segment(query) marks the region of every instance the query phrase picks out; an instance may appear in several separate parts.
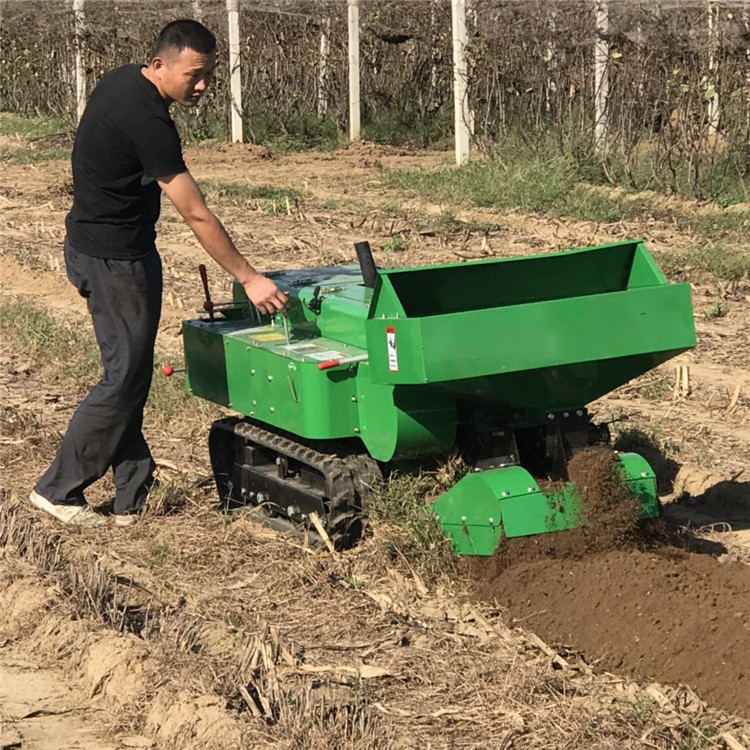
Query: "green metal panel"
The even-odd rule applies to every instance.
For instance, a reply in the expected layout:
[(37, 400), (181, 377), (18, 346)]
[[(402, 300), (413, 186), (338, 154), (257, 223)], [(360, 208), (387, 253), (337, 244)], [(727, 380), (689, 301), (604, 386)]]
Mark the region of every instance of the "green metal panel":
[(532, 494), (541, 494), (532, 476), (520, 466), (513, 466), (468, 474), (433, 503), (432, 508), (446, 534), (452, 538), (456, 552), (467, 555), (491, 555), (497, 546), (503, 531), (503, 516), (502, 503), (513, 497), (521, 496), (525, 499)]
[(356, 392), (356, 365), (345, 365), (320, 371), (319, 362), (331, 359), (364, 356), (364, 350), (319, 337), (287, 340), (283, 327), (277, 324), (253, 325), (248, 321), (216, 320), (192, 320), (183, 324), (186, 364), (192, 393), (273, 425), (308, 438), (319, 439), (355, 437), (360, 431)]
[(624, 478), (627, 483), (631, 493), (639, 500), (642, 508), (642, 518), (656, 518), (660, 512), (660, 507), (657, 492), (657, 482), (654, 470), (640, 454), (634, 453), (620, 453), (618, 457), (624, 472)]
[[(591, 296), (412, 319), (367, 320), (368, 346), (374, 379), (387, 383), (442, 382), (509, 372), (518, 372), (585, 362), (626, 358), (647, 353), (684, 350), (696, 345), (688, 284), (653, 287)], [(397, 368), (389, 357), (389, 330), (396, 343), (398, 358)], [(584, 404), (590, 399), (588, 387), (575, 401)]]
[(250, 345), (240, 338), (225, 337), (227, 377), (231, 408), (250, 416), (307, 438), (322, 439), (356, 436), (359, 428), (356, 404), (353, 400), (356, 394), (354, 371), (349, 369), (320, 372), (316, 363), (300, 361), (283, 357), (267, 349)]
[(667, 285), (667, 281), (643, 243), (639, 241), (634, 258), (627, 285), (628, 290), (641, 287), (659, 285)]
[[(370, 317), (393, 316), (413, 318), (548, 301), (626, 290), (635, 256), (647, 252), (641, 241), (636, 240), (547, 254), (410, 268), (380, 270), (379, 275), (382, 288), (376, 285)], [(663, 285), (663, 276), (657, 271), (651, 279), (651, 285)]]
[(454, 396), (483, 401), (489, 408), (498, 406), (506, 412), (506, 418), (520, 412), (528, 419), (557, 410), (575, 410), (626, 382), (657, 366), (679, 353), (682, 349), (663, 352), (651, 353), (615, 359), (576, 363), (563, 366), (555, 366), (456, 381), (449, 381), (441, 385)]
[(330, 286), (322, 289), (320, 293), (323, 297), (322, 308), (323, 314), (315, 316), (309, 309), (309, 303), (313, 295), (314, 289), (309, 287), (299, 290), (299, 300), (307, 318), (315, 321), (322, 337), (362, 348), (366, 347), (364, 323), (373, 289), (366, 288), (360, 284), (349, 283)]
[(224, 406), (229, 406), (229, 398), (223, 337), (219, 331), (200, 325), (194, 325), (195, 321), (184, 321), (182, 329), (183, 342), (187, 374), (186, 385), (187, 392)]
[[(519, 465), (468, 474), (431, 505), (444, 531), (452, 538), (455, 550), (458, 554), (487, 556), (493, 553), (502, 535), (509, 537), (525, 536), (580, 527), (586, 520), (576, 488), (573, 484), (567, 484), (562, 490), (549, 494), (543, 493), (534, 478)], [(639, 454), (623, 453), (618, 456), (625, 481), (631, 494), (639, 500), (642, 518), (655, 517), (659, 511), (654, 472)]]
[(363, 363), (358, 366), (357, 377), (357, 395), (360, 419), (361, 437), (370, 455), (378, 460), (386, 462), (395, 458), (408, 459), (449, 451), (454, 445), (457, 419), (455, 397), (430, 388), (385, 385), (372, 382), (368, 365)]
[(581, 406), (695, 344), (689, 285), (668, 285), (641, 240), (524, 258), (496, 259), (475, 263), (380, 271), (365, 329), (373, 379), (381, 383), (404, 384), (441, 383), (447, 391), (524, 408), (541, 410)]

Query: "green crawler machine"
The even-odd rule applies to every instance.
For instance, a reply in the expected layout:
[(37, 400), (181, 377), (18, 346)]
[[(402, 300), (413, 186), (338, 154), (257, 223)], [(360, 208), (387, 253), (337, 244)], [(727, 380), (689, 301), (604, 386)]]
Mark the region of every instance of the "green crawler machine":
[[(287, 316), (263, 317), (247, 299), (241, 286), (234, 283), (234, 301), (213, 306), (207, 291), (207, 317), (184, 321), (183, 334), (188, 392), (245, 415), (220, 420), (212, 426), (208, 445), (220, 497), (226, 508), (241, 506), (271, 526), (304, 533), (322, 529), (338, 546), (353, 544), (361, 533), (368, 492), (392, 465), (457, 452), (472, 469), (431, 506), (460, 554), (491, 555), (501, 536), (521, 536), (571, 528), (586, 522), (574, 485), (544, 493), (547, 480), (567, 480), (567, 463), (573, 454), (591, 445), (610, 441), (607, 426), (591, 423), (586, 404), (696, 344), (689, 284), (668, 284), (642, 241), (629, 241), (550, 254), (423, 267), (376, 269), (367, 243), (356, 244), (359, 265), (275, 271), (269, 274), (291, 297)], [(620, 453), (623, 478), (641, 503), (644, 518), (658, 514), (655, 475), (646, 461), (635, 453)]]

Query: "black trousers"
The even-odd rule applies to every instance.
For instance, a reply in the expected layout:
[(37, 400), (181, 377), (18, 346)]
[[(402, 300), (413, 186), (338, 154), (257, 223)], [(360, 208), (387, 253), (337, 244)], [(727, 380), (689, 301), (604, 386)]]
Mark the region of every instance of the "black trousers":
[(65, 258), (68, 277), (87, 301), (102, 359), (103, 376), (76, 410), (53, 463), (33, 489), (55, 504), (84, 504), (84, 490), (112, 467), (116, 486), (114, 513), (125, 514), (140, 510), (153, 479), (154, 464), (151, 453), (142, 433), (143, 412), (152, 380), (155, 341), (161, 312), (162, 282), (162, 263), (155, 249), (140, 260), (113, 260), (90, 257), (76, 252), (66, 238)]

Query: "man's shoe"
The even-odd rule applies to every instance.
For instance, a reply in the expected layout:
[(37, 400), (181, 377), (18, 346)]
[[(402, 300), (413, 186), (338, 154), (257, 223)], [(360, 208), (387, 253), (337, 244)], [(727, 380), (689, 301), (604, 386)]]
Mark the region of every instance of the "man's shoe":
[(114, 522), (116, 526), (121, 527), (127, 527), (135, 525), (139, 522), (140, 518), (140, 513), (133, 513), (129, 514), (114, 514)]
[(30, 502), (38, 508), (44, 511), (59, 521), (65, 524), (70, 525), (91, 527), (96, 526), (100, 526), (106, 523), (105, 519), (95, 512), (88, 504), (78, 505), (70, 505), (54, 504), (32, 489), (29, 498)]

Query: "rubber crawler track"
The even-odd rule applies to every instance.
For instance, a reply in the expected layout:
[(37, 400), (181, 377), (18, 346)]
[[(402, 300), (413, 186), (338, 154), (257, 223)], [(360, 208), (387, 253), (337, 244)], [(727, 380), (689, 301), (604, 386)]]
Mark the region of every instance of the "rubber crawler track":
[[(383, 477), (377, 462), (365, 454), (352, 453), (350, 447), (333, 441), (310, 441), (304, 442), (270, 430), (245, 419), (227, 418), (214, 422), (211, 433), (217, 431), (230, 433), (247, 444), (259, 446), (312, 468), (325, 478), (326, 517), (322, 520), (331, 539), (337, 547), (347, 547), (357, 542), (364, 526), (368, 495)], [(217, 465), (213, 455), (212, 464)]]

